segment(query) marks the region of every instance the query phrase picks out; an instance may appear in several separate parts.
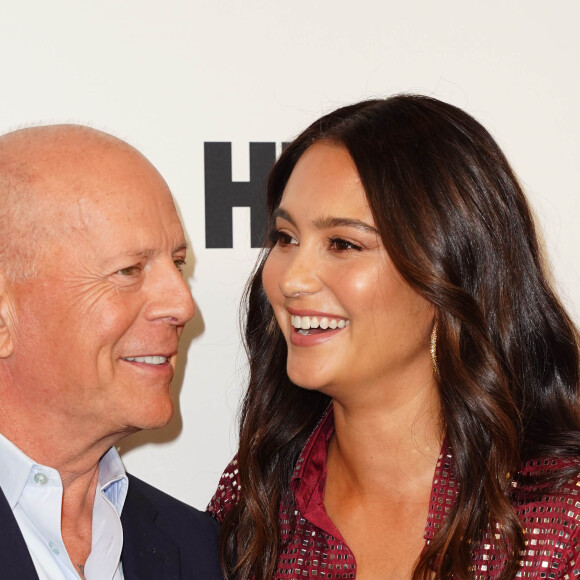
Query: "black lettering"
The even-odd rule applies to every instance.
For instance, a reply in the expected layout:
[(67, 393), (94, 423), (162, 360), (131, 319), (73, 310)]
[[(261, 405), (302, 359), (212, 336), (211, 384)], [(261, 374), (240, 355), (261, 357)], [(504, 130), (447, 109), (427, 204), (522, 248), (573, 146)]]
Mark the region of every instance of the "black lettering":
[(266, 233), (267, 220), (266, 209), (266, 182), (268, 174), (275, 161), (276, 155), (276, 143), (250, 143), (250, 180), (246, 182), (232, 182), (232, 159), (231, 142), (205, 142), (204, 147), (205, 191), (205, 214), (206, 248), (233, 248), (233, 226), (232, 211), (234, 207), (249, 207), (251, 218), (251, 244), (253, 248), (261, 247)]

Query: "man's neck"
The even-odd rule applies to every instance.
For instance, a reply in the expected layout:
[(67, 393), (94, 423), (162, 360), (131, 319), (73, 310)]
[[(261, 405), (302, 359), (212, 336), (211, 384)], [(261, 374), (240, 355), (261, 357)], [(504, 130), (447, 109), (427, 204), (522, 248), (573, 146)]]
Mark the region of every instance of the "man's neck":
[(91, 469), (74, 477), (69, 477), (67, 483), (63, 480), (63, 493), (61, 526), (62, 538), (69, 556), (75, 567), (82, 569), (91, 551), (92, 537), (93, 508), (98, 480), (99, 471), (98, 464)]
[(24, 453), (35, 462), (57, 470), (61, 477), (65, 491), (69, 482), (90, 474), (94, 473), (102, 456), (113, 446), (132, 431), (107, 432), (103, 430), (99, 431), (90, 425), (82, 425), (57, 417), (48, 416), (40, 412), (34, 413), (29, 407), (7, 401), (0, 409), (0, 432)]
[[(63, 489), (61, 521), (62, 539), (74, 567), (83, 566), (91, 551), (93, 510), (99, 474), (99, 463), (104, 454), (121, 439), (121, 435), (114, 434), (96, 439), (70, 436), (70, 426), (63, 425), (46, 418), (37, 418), (37, 422), (6, 421), (6, 414), (0, 412), (0, 432), (34, 462), (57, 470), (61, 478)], [(78, 429), (76, 434), (84, 432)], [(33, 422), (37, 428), (31, 427)]]

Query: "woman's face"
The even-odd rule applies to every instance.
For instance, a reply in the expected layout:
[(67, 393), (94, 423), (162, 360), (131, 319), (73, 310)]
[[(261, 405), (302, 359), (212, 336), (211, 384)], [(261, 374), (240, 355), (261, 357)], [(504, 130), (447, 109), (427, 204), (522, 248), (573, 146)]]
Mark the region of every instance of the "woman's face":
[(292, 382), (305, 388), (320, 390), (336, 398), (353, 395), (363, 398), (377, 389), (392, 396), (404, 395), (404, 390), (415, 381), (432, 381), (429, 342), (433, 319), (433, 307), (408, 286), (393, 265), (378, 233), (355, 165), (345, 148), (336, 145), (317, 143), (307, 149), (296, 165), (285, 188), (276, 216), (275, 244), (266, 262), (263, 273), (263, 284), (288, 346), (287, 372)]

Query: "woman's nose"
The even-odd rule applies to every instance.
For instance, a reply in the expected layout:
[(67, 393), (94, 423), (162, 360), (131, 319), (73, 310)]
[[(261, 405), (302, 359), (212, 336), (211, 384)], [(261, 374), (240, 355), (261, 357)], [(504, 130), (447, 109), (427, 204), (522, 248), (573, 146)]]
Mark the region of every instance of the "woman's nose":
[(288, 262), (282, 273), (279, 284), (282, 292), (286, 297), (290, 297), (302, 294), (308, 294), (317, 292), (320, 288), (321, 284), (318, 271), (318, 266), (316, 258), (309, 252), (301, 247)]

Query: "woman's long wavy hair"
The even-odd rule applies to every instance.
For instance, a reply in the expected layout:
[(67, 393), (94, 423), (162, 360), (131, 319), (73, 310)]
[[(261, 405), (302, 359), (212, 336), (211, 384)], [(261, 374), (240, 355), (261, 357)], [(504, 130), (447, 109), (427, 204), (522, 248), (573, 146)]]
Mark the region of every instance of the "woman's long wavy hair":
[[(524, 544), (523, 531), (509, 498), (510, 479), (527, 459), (545, 456), (577, 456), (580, 450), (578, 333), (547, 281), (529, 207), (516, 178), (501, 150), (487, 131), (469, 115), (455, 107), (426, 96), (400, 95), (383, 100), (372, 100), (341, 108), (314, 122), (285, 149), (270, 174), (267, 196), (269, 216), (278, 207), (287, 181), (300, 156), (314, 143), (322, 141), (345, 146), (357, 167), (375, 223), (391, 259), (408, 284), (435, 306), (438, 320), (437, 360), (439, 368), (438, 385), (446, 437), (452, 450), (459, 489), (456, 502), (432, 542), (423, 550), (414, 570), (413, 580), (435, 577), (471, 578), (472, 549), (492, 525), (502, 531), (498, 546), (508, 557), (501, 578), (513, 578), (517, 569), (517, 556)], [(286, 373), (286, 345), (262, 286), (262, 269), (269, 252), (267, 244), (247, 289), (247, 319), (245, 337), (250, 363), (250, 383), (242, 406), (238, 462), (242, 496), (221, 527), (221, 551), (227, 578), (266, 580), (273, 576), (281, 543), (278, 525), (280, 501), (292, 501), (288, 486), (300, 451), (329, 403), (328, 396), (293, 385)]]

